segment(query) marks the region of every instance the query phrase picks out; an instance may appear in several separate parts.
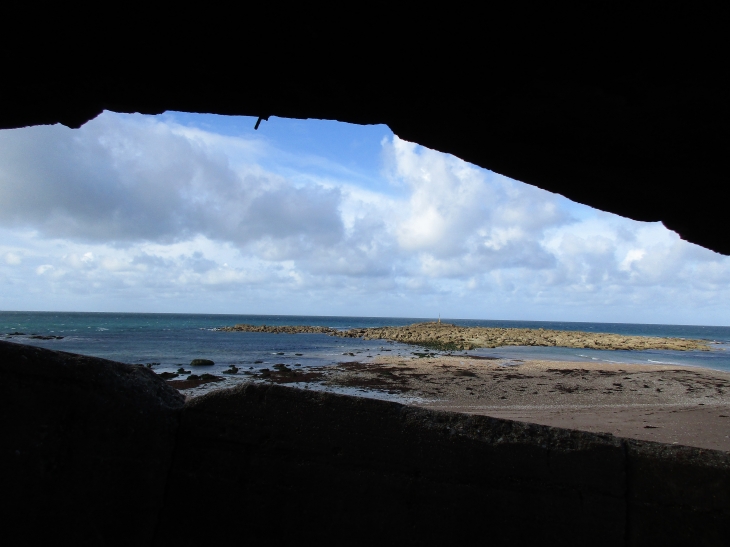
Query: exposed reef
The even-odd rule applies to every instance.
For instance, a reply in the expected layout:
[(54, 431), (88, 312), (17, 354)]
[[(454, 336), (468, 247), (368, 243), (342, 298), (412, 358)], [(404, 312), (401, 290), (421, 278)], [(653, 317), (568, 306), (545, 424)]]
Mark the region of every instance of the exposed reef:
[(322, 333), (340, 337), (389, 340), (432, 348), (438, 350), (460, 350), (482, 348), (494, 348), (502, 346), (552, 346), (606, 350), (669, 350), (686, 351), (695, 350), (706, 351), (710, 349), (708, 341), (679, 338), (667, 338), (623, 335), (606, 333), (591, 333), (579, 331), (565, 331), (537, 329), (463, 327), (444, 323), (428, 322), (399, 327), (386, 327), (351, 329), (343, 331), (325, 327), (289, 326), (256, 326), (243, 324), (221, 328), (222, 331), (262, 332), (291, 334), (298, 333)]
[(414, 324), (409, 326), (360, 329), (353, 329), (338, 334), (339, 336), (360, 337), (367, 339), (385, 339), (439, 349), (460, 349), (493, 348), (504, 346), (552, 346), (609, 350), (645, 350), (649, 349), (670, 350), (709, 350), (708, 342), (699, 340), (620, 335), (616, 334), (536, 329), (463, 327), (448, 324), (432, 322)]
[(260, 325), (239, 324), (232, 326), (219, 328), (220, 331), (233, 332), (237, 331), (242, 332), (254, 332), (265, 333), (288, 334), (317, 333), (335, 335), (339, 332), (335, 329), (327, 327), (298, 325), (300, 326), (280, 326)]

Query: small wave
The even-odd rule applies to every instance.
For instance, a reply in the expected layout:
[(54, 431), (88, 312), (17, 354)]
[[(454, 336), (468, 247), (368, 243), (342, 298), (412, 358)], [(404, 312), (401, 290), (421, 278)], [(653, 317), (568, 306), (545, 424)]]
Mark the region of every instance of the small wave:
[(657, 361), (648, 359), (647, 361), (651, 363), (658, 364), (662, 364), (675, 365), (678, 363), (667, 362)]
[(98, 327), (97, 326), (97, 331), (106, 331), (110, 330), (108, 328)]

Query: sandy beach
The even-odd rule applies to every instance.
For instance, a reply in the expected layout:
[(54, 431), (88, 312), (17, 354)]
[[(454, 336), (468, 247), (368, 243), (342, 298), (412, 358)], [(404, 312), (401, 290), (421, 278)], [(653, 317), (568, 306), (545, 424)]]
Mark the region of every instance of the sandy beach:
[[(326, 327), (241, 325), (219, 329), (230, 332), (261, 332), (281, 334), (321, 333), (339, 337), (388, 340), (421, 347), (410, 355), (358, 357), (349, 362), (328, 366), (297, 369), (282, 363), (253, 374), (252, 380), (317, 387), (350, 388), (362, 394), (373, 390), (399, 396), (409, 404), (427, 408), (513, 419), (531, 423), (613, 434), (617, 436), (730, 451), (730, 373), (696, 367), (673, 365), (653, 365), (506, 359), (453, 353), (458, 350), (507, 346), (546, 346), (611, 350), (632, 350), (711, 351), (711, 341), (697, 339), (623, 335), (607, 333), (521, 328), (462, 327), (446, 323), (430, 322), (397, 327), (358, 328), (338, 330)], [(180, 382), (179, 389), (189, 387)]]
[(264, 380), (283, 384), (322, 383), (328, 386), (377, 390), (406, 395), (411, 404), (428, 408), (506, 418), (533, 423), (608, 433), (624, 437), (730, 451), (730, 373), (691, 367), (543, 361), (527, 361), (521, 362), (476, 358), (472, 356), (396, 357), (380, 356), (368, 362), (352, 362), (300, 372), (284, 367), (268, 371)]

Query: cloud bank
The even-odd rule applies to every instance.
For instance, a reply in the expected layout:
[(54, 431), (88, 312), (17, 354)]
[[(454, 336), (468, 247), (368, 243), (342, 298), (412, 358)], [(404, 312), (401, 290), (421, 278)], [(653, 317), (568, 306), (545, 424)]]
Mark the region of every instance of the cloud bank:
[(171, 119), (104, 114), (77, 130), (47, 126), (0, 132), (0, 282), (4, 288), (0, 301), (2, 309), (94, 309), (105, 310), (425, 316), (616, 321), (728, 324), (730, 259), (685, 242), (659, 224), (638, 223), (580, 206), (557, 196), (388, 135), (382, 139), (380, 184), (367, 184), (368, 176), (348, 176), (348, 169), (302, 159), (296, 152), (259, 135), (229, 136), (180, 124)]

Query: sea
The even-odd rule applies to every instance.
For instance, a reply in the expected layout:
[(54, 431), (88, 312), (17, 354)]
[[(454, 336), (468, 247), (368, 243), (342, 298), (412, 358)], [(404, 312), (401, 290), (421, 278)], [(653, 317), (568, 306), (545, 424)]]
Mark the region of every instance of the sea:
[[(220, 327), (244, 323), (255, 325), (297, 325), (324, 326), (338, 329), (407, 325), (435, 319), (428, 318), (313, 316), (128, 313), (43, 312), (0, 311), (0, 339), (29, 345), (98, 357), (125, 363), (149, 365), (156, 372), (174, 372), (181, 367), (188, 370), (192, 359), (208, 359), (216, 363), (204, 372), (221, 373), (232, 365), (244, 371), (255, 371), (278, 363), (301, 367), (324, 366), (382, 355), (411, 355), (420, 349), (414, 346), (382, 340), (366, 340), (334, 337), (323, 334), (280, 334), (219, 331)], [(507, 365), (529, 359), (602, 362), (608, 364), (670, 364), (730, 371), (730, 327), (650, 324), (482, 320), (441, 318), (443, 322), (470, 327), (532, 328), (700, 339), (711, 341), (712, 351), (615, 351), (546, 347), (508, 347), (470, 350), (469, 354), (503, 359)]]

